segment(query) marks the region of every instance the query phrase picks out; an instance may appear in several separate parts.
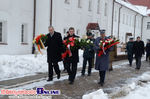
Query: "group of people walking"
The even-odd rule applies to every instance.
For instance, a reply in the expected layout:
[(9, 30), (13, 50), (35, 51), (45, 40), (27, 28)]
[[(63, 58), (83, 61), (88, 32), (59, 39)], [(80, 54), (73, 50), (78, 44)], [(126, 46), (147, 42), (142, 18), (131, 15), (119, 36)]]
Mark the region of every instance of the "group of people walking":
[[(97, 55), (100, 48), (99, 46), (100, 40), (104, 40), (108, 39), (105, 35), (105, 30), (100, 30), (100, 37), (99, 37), (95, 39), (94, 40), (93, 35), (91, 32), (87, 32), (87, 39), (85, 40), (91, 40), (89, 41), (94, 42), (93, 45), (86, 46), (81, 48), (81, 46), (76, 46), (74, 50), (70, 49), (71, 51), (71, 56), (68, 55), (62, 60), (61, 54), (62, 56), (62, 54), (65, 50), (63, 46), (63, 42), (62, 38), (61, 33), (55, 32), (53, 27), (51, 26), (47, 29), (49, 29), (49, 33), (47, 35), (48, 38), (44, 44), (47, 49), (47, 53), (48, 71), (48, 80), (46, 81), (52, 81), (53, 79), (53, 69), (54, 69), (57, 75), (57, 79), (60, 79), (61, 75), (60, 76), (61, 72), (58, 63), (58, 62), (63, 61), (64, 65), (64, 69), (67, 70), (69, 77), (68, 76), (69, 84), (73, 84), (76, 76), (77, 71), (77, 67), (79, 60), (79, 49), (83, 49), (84, 50), (83, 57), (83, 65), (81, 73), (81, 76), (85, 76), (85, 72), (87, 63), (87, 61), (89, 65), (88, 70), (88, 76), (92, 75), (91, 74), (91, 71), (94, 63), (93, 62), (95, 54), (96, 52), (96, 58), (95, 69), (100, 71), (99, 72), (100, 80), (98, 84), (102, 85), (103, 86), (105, 78), (106, 71), (108, 70), (109, 66), (109, 52), (111, 49), (111, 48), (107, 50), (105, 54), (100, 57)], [(64, 40), (68, 39), (71, 37), (78, 38), (80, 37), (75, 34), (75, 29), (72, 27), (70, 27), (66, 37), (64, 37)]]
[(126, 47), (128, 56), (128, 58), (130, 66), (132, 66), (133, 58), (135, 58), (136, 62), (136, 68), (134, 68), (139, 70), (141, 67), (141, 59), (144, 54), (145, 56), (145, 50), (146, 52), (146, 61), (150, 60), (150, 41), (149, 39), (146, 45), (146, 48), (144, 44), (144, 43), (141, 39), (140, 37), (137, 37), (136, 41), (133, 40), (135, 39), (131, 37), (129, 40), (129, 42), (128, 42)]
[[(81, 38), (75, 34), (75, 29), (72, 27), (70, 27), (68, 33), (67, 31), (67, 36), (62, 39), (61, 33), (55, 32), (53, 27), (51, 26), (47, 29), (49, 29), (49, 33), (47, 35), (48, 38), (44, 44), (47, 49), (47, 53), (48, 71), (48, 80), (46, 81), (52, 81), (53, 79), (53, 69), (54, 69), (57, 75), (57, 79), (60, 79), (61, 75), (60, 76), (61, 72), (59, 68), (58, 62), (63, 61), (65, 71), (66, 69), (69, 76), (68, 78), (69, 84), (73, 84), (76, 76), (78, 63), (79, 61), (79, 49), (81, 49), (84, 51), (83, 56), (83, 66), (81, 72), (81, 76), (85, 76), (85, 72), (87, 63), (88, 63), (88, 76), (91, 76), (91, 71), (94, 63), (93, 62), (96, 53), (95, 65), (95, 69), (99, 71), (99, 80), (98, 85), (99, 83), (102, 87), (104, 84), (106, 72), (109, 68), (110, 63), (109, 52), (113, 50), (114, 48), (114, 46), (111, 47), (107, 49), (103, 55), (99, 56), (98, 53), (101, 49), (102, 50), (100, 46), (100, 42), (107, 41), (105, 40), (111, 39), (105, 35), (105, 30), (100, 30), (100, 36), (95, 39), (94, 40), (93, 35), (90, 31), (86, 33), (87, 37), (86, 41), (95, 42), (93, 43), (83, 47), (79, 46), (77, 46), (73, 49), (70, 48), (69, 51), (70, 49), (71, 54), (66, 56), (63, 60), (62, 57), (62, 53), (64, 53), (66, 49), (64, 48), (63, 44), (63, 40), (67, 40), (71, 38)], [(144, 53), (145, 52), (144, 43), (141, 39), (140, 41), (140, 37), (137, 37), (137, 39), (135, 42), (132, 37), (127, 44), (127, 47), (128, 59), (131, 67), (132, 66), (133, 56), (134, 55), (135, 55), (136, 63), (136, 69), (138, 69), (138, 71), (141, 67), (141, 60), (142, 56)], [(147, 54), (146, 56), (146, 60), (150, 59), (150, 39), (146, 46), (146, 50)]]

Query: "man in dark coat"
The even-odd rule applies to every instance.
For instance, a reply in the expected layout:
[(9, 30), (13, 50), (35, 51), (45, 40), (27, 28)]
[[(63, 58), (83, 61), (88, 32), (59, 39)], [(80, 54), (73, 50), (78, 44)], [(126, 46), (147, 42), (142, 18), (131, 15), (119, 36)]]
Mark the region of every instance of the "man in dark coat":
[(60, 62), (62, 58), (61, 57), (62, 52), (63, 50), (62, 37), (60, 33), (54, 31), (54, 29), (51, 25), (49, 28), (49, 33), (47, 34), (48, 38), (45, 43), (46, 44), (44, 44), (46, 48), (47, 46), (47, 54), (48, 70), (49, 75), (48, 73), (48, 75), (49, 77), (47, 81), (52, 81), (53, 79), (53, 67), (55, 71), (56, 72), (58, 80), (60, 77), (60, 70), (58, 64), (59, 60)]
[(144, 53), (144, 42), (140, 40), (140, 37), (137, 37), (137, 40), (134, 42), (133, 47), (133, 54), (135, 54), (136, 64), (136, 69), (138, 69), (138, 71), (141, 67), (141, 60), (142, 56)]
[[(77, 69), (77, 65), (79, 61), (79, 48), (81, 47), (74, 45), (77, 46), (73, 49), (70, 48), (72, 55), (73, 56), (69, 56), (69, 54), (64, 60), (66, 63), (66, 68), (69, 76), (68, 80), (70, 81), (69, 84), (73, 84), (74, 82), (75, 77), (76, 75)], [(72, 27), (70, 27), (69, 30), (69, 35), (63, 39), (66, 39), (64, 40), (71, 38), (69, 37), (79, 38), (79, 36), (76, 36), (74, 32), (75, 32), (74, 28)]]
[[(89, 32), (88, 31), (87, 36), (86, 42), (88, 43), (89, 41), (89, 45), (88, 45), (83, 48), (84, 50), (83, 57), (84, 58), (83, 61), (82, 73), (81, 71), (82, 75), (83, 77), (85, 75), (85, 71), (87, 63), (88, 62), (89, 63), (88, 72), (88, 76), (92, 75), (91, 74), (92, 62), (92, 61), (94, 53), (93, 44), (92, 46), (93, 39), (92, 38), (92, 34), (93, 33)], [(91, 42), (91, 43), (90, 44), (90, 42)]]
[(99, 70), (100, 80), (101, 81), (97, 84), (101, 84), (99, 85), (103, 86), (105, 78), (106, 71), (109, 69), (109, 53), (111, 49), (112, 51), (112, 47), (105, 51), (105, 54), (101, 55), (103, 56), (98, 56), (98, 52), (103, 49), (101, 49), (99, 44), (101, 40), (102, 41), (109, 39), (105, 36), (105, 30), (100, 30), (101, 37), (96, 38), (95, 42), (94, 43), (94, 49), (96, 53), (96, 58), (95, 69), (98, 70)]
[(148, 58), (150, 62), (150, 41), (149, 39), (146, 45), (146, 61), (148, 61)]
[(134, 43), (133, 38), (130, 38), (128, 43), (127, 44), (126, 48), (127, 50), (128, 58), (130, 66), (132, 66), (133, 56), (133, 45)]

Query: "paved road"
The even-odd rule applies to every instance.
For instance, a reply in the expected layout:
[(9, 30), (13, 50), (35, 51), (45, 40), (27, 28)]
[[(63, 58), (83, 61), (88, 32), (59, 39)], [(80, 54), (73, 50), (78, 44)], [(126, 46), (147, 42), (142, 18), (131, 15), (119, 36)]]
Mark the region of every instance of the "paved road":
[[(98, 85), (97, 83), (99, 80), (98, 72), (94, 72), (90, 77), (88, 76), (82, 77), (80, 76), (76, 78), (74, 85), (70, 85), (68, 84), (68, 80), (60, 81), (58, 81), (53, 84), (49, 84), (44, 86), (45, 89), (48, 90), (53, 90), (51, 89), (57, 90), (61, 90), (61, 95), (59, 96), (53, 96), (53, 99), (81, 99), (84, 94), (92, 92), (101, 88), (107, 93), (110, 94), (115, 91), (115, 88), (123, 86), (129, 78), (137, 77), (138, 76), (142, 74), (147, 71), (150, 71), (150, 64), (147, 62), (143, 61), (141, 71), (135, 70), (135, 64), (131, 67), (128, 66), (123, 63), (127, 62), (126, 60), (122, 61), (114, 62), (113, 65), (118, 66), (116, 65), (121, 65), (121, 66), (121, 68), (115, 68), (114, 71), (110, 72), (107, 72), (107, 75), (105, 84), (103, 88)], [(4, 87), (8, 88), (11, 86), (16, 87), (12, 85), (14, 85), (30, 81), (41, 79), (46, 80), (47, 74), (48, 73), (41, 73), (33, 76), (29, 76), (21, 78), (11, 80), (3, 81), (0, 82), (0, 85), (4, 85), (2, 86), (0, 86), (1, 88)], [(7, 99), (7, 97), (0, 97), (0, 99)], [(64, 75), (66, 75), (65, 72)], [(81, 70), (80, 68), (79, 71)], [(114, 96), (113, 98), (115, 98)], [(8, 86), (9, 84), (9, 87)]]

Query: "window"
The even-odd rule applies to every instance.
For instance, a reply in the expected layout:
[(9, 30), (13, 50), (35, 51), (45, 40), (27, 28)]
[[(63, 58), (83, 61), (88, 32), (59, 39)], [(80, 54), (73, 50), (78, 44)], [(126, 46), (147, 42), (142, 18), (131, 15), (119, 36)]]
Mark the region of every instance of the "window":
[(1, 21), (0, 24), (0, 43), (6, 43), (7, 41), (7, 30), (6, 32), (7, 26), (6, 28), (7, 24), (6, 26), (7, 22), (5, 21)]
[(0, 23), (0, 42), (2, 42), (2, 30), (3, 32), (2, 27), (3, 25), (1, 21)]
[(150, 22), (147, 22), (147, 29), (150, 29)]
[(65, 27), (63, 30), (64, 36), (63, 34), (64, 37), (67, 36), (67, 29)]
[(126, 25), (128, 25), (128, 15), (126, 15)]
[(131, 27), (132, 21), (132, 17), (130, 15), (130, 21), (129, 22)]
[(108, 6), (106, 2), (105, 4), (105, 11), (104, 9), (105, 13), (104, 11), (104, 16), (107, 16), (107, 9), (108, 11), (107, 6)]
[(78, 8), (82, 8), (81, 3), (82, 3), (81, 0), (78, 0)]
[(21, 27), (21, 43), (27, 43), (27, 25), (26, 24), (22, 24)]
[(123, 19), (122, 23), (125, 24), (125, 14), (123, 14)]
[(97, 7), (97, 14), (100, 14), (100, 0), (98, 0)]
[(117, 20), (117, 11), (115, 11), (114, 19), (116, 23)]
[(78, 35), (80, 35), (80, 30), (78, 29), (76, 33)]
[(67, 4), (70, 4), (70, 0), (65, 0), (66, 5)]
[(92, 11), (92, 0), (89, 0), (89, 4), (88, 11)]

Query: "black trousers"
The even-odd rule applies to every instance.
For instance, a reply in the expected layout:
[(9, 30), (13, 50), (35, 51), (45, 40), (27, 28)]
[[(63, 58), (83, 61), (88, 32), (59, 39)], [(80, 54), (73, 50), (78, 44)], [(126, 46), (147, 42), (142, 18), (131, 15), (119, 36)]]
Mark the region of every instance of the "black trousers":
[(146, 61), (150, 60), (150, 56), (147, 52), (146, 57)]
[(92, 62), (92, 58), (84, 58), (83, 63), (82, 72), (83, 76), (85, 73), (85, 68), (86, 70), (87, 61), (89, 63), (88, 70), (88, 74), (91, 74)]
[(141, 57), (136, 57), (136, 68), (139, 69), (141, 68)]
[(132, 65), (133, 58), (133, 54), (129, 55), (128, 56), (129, 64)]
[(66, 63), (66, 67), (69, 77), (69, 81), (72, 81), (73, 82), (76, 76), (77, 70), (77, 62), (72, 63), (68, 62)]
[(66, 65), (66, 61), (63, 61), (64, 70), (68, 69), (67, 68)]
[(106, 71), (99, 71), (100, 81), (100, 83), (104, 83), (105, 79)]
[(55, 72), (57, 75), (61, 73), (60, 72), (59, 66), (57, 62), (56, 63), (50, 62), (48, 63), (49, 67), (48, 65), (48, 71), (49, 75), (48, 73), (49, 78), (53, 78), (53, 67), (55, 71)]

